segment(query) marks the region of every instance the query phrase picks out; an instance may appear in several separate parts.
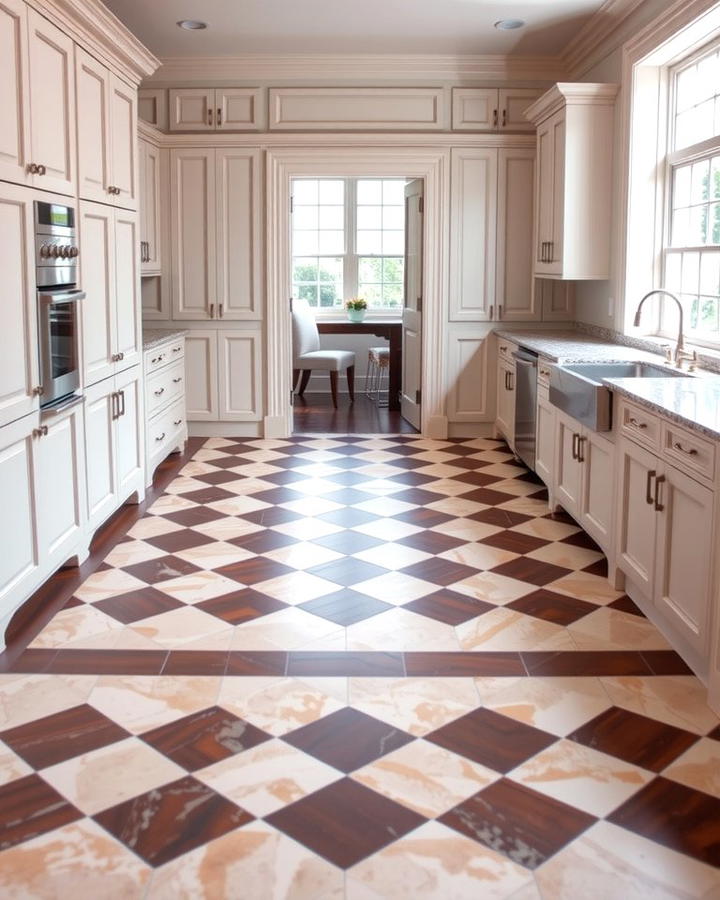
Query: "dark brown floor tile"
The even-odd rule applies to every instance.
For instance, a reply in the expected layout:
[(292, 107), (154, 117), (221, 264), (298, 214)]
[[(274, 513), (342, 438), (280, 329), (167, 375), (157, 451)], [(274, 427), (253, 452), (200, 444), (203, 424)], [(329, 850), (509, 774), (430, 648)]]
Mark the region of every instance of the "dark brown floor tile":
[(265, 553), (297, 543), (297, 539), (265, 527), (262, 531), (258, 531), (229, 540), (228, 542), (245, 550), (251, 553), (259, 555)]
[(366, 524), (377, 519), (379, 517), (368, 512), (350, 507), (345, 507), (328, 512), (316, 517), (330, 524), (349, 529), (359, 525)]
[(227, 565), (215, 570), (219, 574), (244, 584), (251, 585), (296, 572), (293, 568), (284, 565), (262, 556), (258, 556)]
[(468, 493), (464, 493), (461, 497), (465, 500), (470, 500), (474, 502), (486, 504), (490, 506), (497, 506), (511, 500), (516, 499), (515, 495), (487, 488), (478, 488)]
[(569, 574), (571, 570), (527, 557), (519, 557), (491, 569), (494, 573), (535, 585), (542, 586)]
[[(406, 511), (391, 517), (398, 520), (417, 527), (430, 528), (448, 521), (453, 517), (439, 511), (425, 507), (420, 507)], [(420, 535), (414, 535), (419, 536), (425, 532), (421, 532)]]
[(176, 609), (184, 605), (182, 602), (152, 587), (148, 587), (112, 597), (96, 602), (94, 606), (123, 624), (128, 624)]
[[(282, 469), (276, 472), (262, 475), (262, 481), (279, 486), (284, 486), (299, 482), (304, 480), (307, 477), (292, 470)], [(234, 478), (244, 477), (235, 473)]]
[(0, 851), (4, 850), (80, 819), (84, 816), (38, 775), (34, 773), (0, 786)]
[(539, 752), (557, 741), (557, 737), (490, 710), (482, 708), (473, 711), (429, 734), (426, 739), (499, 772), (506, 773)]
[(253, 499), (273, 505), (278, 505), (284, 503), (288, 503), (300, 499), (302, 495), (297, 491), (293, 490), (290, 486), (282, 486), (273, 488), (253, 494)]
[(533, 870), (546, 861), (595, 822), (595, 818), (574, 808), (507, 779), (501, 779), (441, 816), (438, 821), (508, 857), (514, 862)]
[[(559, 508), (554, 511), (549, 512), (543, 517), (557, 522), (574, 526), (581, 530), (577, 523), (565, 510)], [(565, 539), (566, 543), (567, 539)]]
[(124, 567), (123, 570), (150, 585), (175, 578), (201, 571), (199, 567), (176, 556), (169, 555)]
[(599, 676), (646, 675), (654, 674), (640, 652), (632, 651), (522, 651), (521, 656), (530, 676)]
[(720, 725), (719, 725), (711, 731), (707, 736), (712, 739), (720, 741)]
[(385, 603), (375, 598), (346, 588), (339, 592), (317, 598), (301, 604), (299, 608), (343, 626), (348, 626), (393, 608), (390, 604)]
[(623, 594), (623, 596), (609, 604), (608, 607), (623, 612), (645, 618), (644, 615), (637, 605), (633, 602), (629, 596)]
[(83, 704), (56, 714), (38, 719), (0, 733), (0, 738), (31, 766), (36, 769), (41, 769), (129, 737), (129, 733), (89, 705)]
[(344, 587), (350, 586), (386, 574), (388, 570), (382, 567), (368, 563), (353, 557), (345, 557), (310, 568), (306, 570), (311, 574)]
[(690, 675), (694, 674), (692, 670), (682, 658), (679, 654), (672, 650), (657, 650), (653, 651), (642, 651), (641, 654), (655, 675)]
[(346, 506), (353, 506), (367, 501), (373, 498), (375, 495), (366, 492), (350, 486), (344, 486), (335, 491), (324, 494), (323, 498), (331, 502), (337, 503)]
[(426, 553), (439, 554), (467, 543), (465, 540), (456, 538), (437, 532), (429, 530), (425, 530), (405, 537), (399, 540), (398, 543)]
[(710, 865), (716, 866), (720, 865), (720, 799), (677, 783), (662, 777), (658, 777), (640, 790), (607, 818), (611, 822)]
[(436, 652), (418, 652), (406, 652), (404, 656), (407, 675), (428, 677), (435, 676), (471, 676), (480, 677), (523, 676), (527, 674), (519, 653), (507, 651), (487, 652), (464, 652), (460, 651)]
[(594, 604), (543, 589), (539, 589), (532, 593), (524, 596), (508, 604), (507, 608), (556, 624), (566, 626), (599, 608)]
[(196, 650), (171, 650), (168, 654), (166, 661), (161, 672), (162, 676), (175, 675), (193, 675), (222, 676), (226, 669), (229, 651), (225, 650), (210, 651)]
[(520, 554), (527, 554), (552, 542), (547, 540), (507, 529), (490, 536), (480, 541), (480, 543)]
[(292, 511), (279, 507), (272, 506), (263, 509), (257, 510), (244, 514), (241, 518), (248, 521), (266, 528), (295, 521), (302, 517), (301, 515)]
[(655, 772), (660, 772), (698, 740), (697, 735), (650, 718), (613, 706), (569, 735), (569, 739)]
[(359, 532), (348, 530), (343, 530), (321, 537), (313, 539), (312, 543), (325, 547), (339, 553), (349, 555), (361, 552), (367, 549), (378, 546), (384, 542), (377, 539)]
[[(411, 456), (400, 459), (393, 459), (385, 461), (383, 464), (406, 471), (428, 466), (428, 462), (425, 460), (413, 459)], [(337, 465), (337, 461), (333, 461), (333, 465)]]
[(477, 574), (477, 569), (435, 556), (419, 562), (402, 569), (402, 574), (411, 576), (444, 587), (471, 577)]
[(503, 479), (501, 476), (488, 474), (479, 469), (474, 470), (459, 471), (457, 475), (451, 476), (454, 480), (462, 482), (475, 487), (485, 487)]
[(214, 486), (208, 486), (208, 487), (189, 492), (182, 494), (183, 498), (199, 504), (204, 505), (226, 499), (230, 499), (237, 496), (236, 494), (220, 487)]
[[(437, 479), (433, 476), (412, 471), (400, 472), (396, 475), (392, 475), (389, 480), (394, 483), (398, 484), (402, 484), (410, 486), (421, 486)], [(332, 481), (336, 480), (334, 475)], [(367, 476), (361, 476), (366, 479)]]
[(163, 518), (186, 527), (191, 527), (208, 523), (223, 518), (225, 514), (204, 506), (197, 506), (188, 509), (184, 509), (174, 512), (164, 514)]
[(346, 869), (421, 825), (426, 820), (414, 812), (348, 778), (344, 778), (266, 817), (266, 821), (340, 868)]
[(414, 740), (413, 736), (397, 728), (354, 709), (346, 707), (284, 736), (285, 741), (341, 771), (349, 773)]
[(195, 608), (199, 609), (233, 625), (238, 625), (286, 608), (287, 604), (274, 598), (249, 588), (245, 588), (236, 592), (211, 599), (195, 604)]
[(9, 657), (5, 657), (8, 661), (6, 665), (0, 667), (0, 672), (16, 672), (39, 673), (46, 671), (50, 666), (57, 653), (56, 649), (39, 649), (27, 649), (11, 662), (9, 662)]
[(491, 508), (471, 515), (470, 518), (476, 521), (508, 529), (528, 521), (531, 517), (526, 515), (506, 510)]
[(417, 487), (413, 487), (393, 494), (391, 499), (420, 506), (426, 506), (443, 498), (443, 495)]
[(253, 816), (189, 776), (98, 813), (94, 819), (115, 837), (152, 866), (159, 866), (253, 820)]
[(182, 530), (155, 536), (145, 539), (147, 543), (151, 544), (169, 553), (174, 553), (196, 547), (213, 542), (214, 539), (207, 536), (190, 528), (186, 528)]
[(467, 457), (459, 457), (453, 459), (447, 460), (445, 464), (455, 467), (462, 470), (475, 470), (487, 467), (493, 464), (491, 461), (477, 458)]
[(346, 487), (359, 485), (367, 483), (368, 479), (366, 475), (351, 471), (339, 471), (329, 476), (328, 480), (332, 481), (335, 484), (341, 485)]
[(226, 676), (284, 676), (287, 669), (288, 655), (285, 651), (229, 651), (226, 669)]
[(66, 610), (79, 607), (85, 605), (85, 602), (81, 600), (75, 596), (71, 596), (61, 609)]
[(220, 486), (227, 483), (239, 480), (243, 476), (231, 471), (226, 467), (214, 471), (192, 476), (194, 480), (203, 482), (209, 485)]
[(405, 674), (404, 663), (402, 654), (376, 651), (335, 652), (331, 651), (290, 651), (287, 675), (299, 676), (348, 676), (399, 677)]
[(270, 739), (270, 735), (219, 707), (213, 707), (190, 715), (140, 735), (141, 739), (172, 760), (189, 771), (194, 771), (251, 748)]
[(446, 589), (420, 598), (404, 605), (403, 608), (449, 625), (455, 626), (485, 613), (496, 608), (492, 604)]
[(49, 668), (49, 672), (56, 674), (115, 674), (158, 675), (163, 668), (168, 652), (164, 650), (111, 650), (59, 649)]
[(598, 560), (583, 568), (582, 571), (591, 574), (604, 578), (608, 578), (608, 564), (607, 559), (603, 557), (604, 558)]
[[(563, 539), (559, 542), (580, 547), (602, 553), (602, 550), (597, 543), (584, 531), (580, 529), (579, 530)], [(568, 516), (566, 518), (570, 524), (577, 524)]]

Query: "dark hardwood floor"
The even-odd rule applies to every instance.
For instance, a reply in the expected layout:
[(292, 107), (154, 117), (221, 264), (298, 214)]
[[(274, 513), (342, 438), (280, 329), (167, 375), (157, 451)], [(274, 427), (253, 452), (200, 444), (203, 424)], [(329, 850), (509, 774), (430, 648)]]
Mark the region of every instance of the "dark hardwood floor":
[(379, 407), (356, 387), (355, 401), (351, 404), (347, 394), (341, 394), (338, 399), (338, 408), (334, 410), (330, 394), (316, 393), (306, 393), (304, 397), (294, 396), (294, 433), (380, 434), (417, 433), (415, 428), (402, 418), (399, 411), (390, 411), (386, 408)]

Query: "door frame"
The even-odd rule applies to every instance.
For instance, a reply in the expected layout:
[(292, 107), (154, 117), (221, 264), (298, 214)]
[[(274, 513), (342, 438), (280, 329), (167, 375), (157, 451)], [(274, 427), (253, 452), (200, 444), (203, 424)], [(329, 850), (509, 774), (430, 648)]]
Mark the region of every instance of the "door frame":
[(283, 439), (292, 435), (291, 385), (292, 381), (291, 322), (289, 306), (291, 278), (290, 255), (290, 213), (291, 179), (297, 177), (393, 177), (422, 178), (425, 184), (423, 281), (424, 291), (422, 350), (423, 354), (421, 434), (432, 439), (445, 439), (449, 430), (445, 409), (446, 353), (445, 345), (448, 284), (449, 149), (433, 149), (392, 146), (367, 147), (362, 145), (343, 147), (319, 145), (268, 150), (266, 162), (267, 220), (266, 224), (267, 268), (266, 353), (267, 397), (264, 438)]

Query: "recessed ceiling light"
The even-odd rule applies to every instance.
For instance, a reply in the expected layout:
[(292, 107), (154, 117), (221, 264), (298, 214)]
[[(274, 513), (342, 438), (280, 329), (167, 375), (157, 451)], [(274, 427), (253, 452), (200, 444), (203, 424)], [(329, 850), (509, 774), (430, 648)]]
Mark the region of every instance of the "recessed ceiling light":
[(182, 29), (192, 31), (199, 30), (203, 30), (207, 28), (207, 23), (197, 20), (181, 20), (176, 23), (178, 27)]
[(518, 19), (503, 19), (494, 23), (494, 27), (499, 30), (513, 30), (521, 28), (525, 25), (525, 21)]

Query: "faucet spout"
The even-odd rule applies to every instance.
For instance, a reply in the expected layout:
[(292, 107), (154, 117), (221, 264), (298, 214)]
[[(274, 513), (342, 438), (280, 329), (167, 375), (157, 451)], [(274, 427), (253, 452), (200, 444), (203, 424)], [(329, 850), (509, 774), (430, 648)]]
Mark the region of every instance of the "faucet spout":
[(641, 312), (643, 305), (648, 298), (654, 295), (661, 295), (669, 297), (676, 303), (679, 311), (679, 326), (677, 342), (675, 352), (675, 360), (677, 365), (680, 366), (682, 362), (682, 358), (681, 354), (684, 349), (684, 312), (682, 304), (676, 295), (664, 289), (654, 289), (643, 296), (639, 303), (635, 314), (633, 323), (635, 327), (639, 327), (641, 318)]

